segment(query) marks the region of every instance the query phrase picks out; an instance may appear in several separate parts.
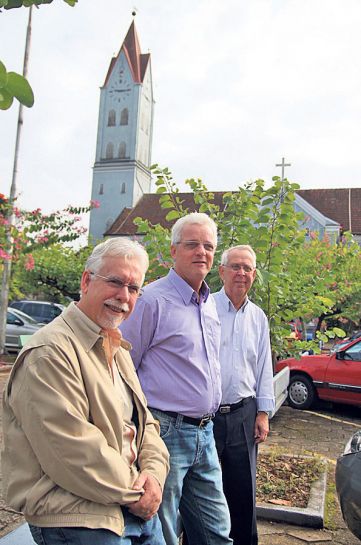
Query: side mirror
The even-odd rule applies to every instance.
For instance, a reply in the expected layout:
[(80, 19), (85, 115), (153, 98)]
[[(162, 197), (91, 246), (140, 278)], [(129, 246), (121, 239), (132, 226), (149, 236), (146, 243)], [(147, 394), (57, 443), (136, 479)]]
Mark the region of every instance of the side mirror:
[(19, 326), (23, 326), (24, 324), (21, 319), (17, 318), (13, 321), (13, 324)]
[(345, 358), (345, 352), (343, 351), (338, 351), (340, 352), (336, 352), (336, 359), (339, 360), (344, 360)]

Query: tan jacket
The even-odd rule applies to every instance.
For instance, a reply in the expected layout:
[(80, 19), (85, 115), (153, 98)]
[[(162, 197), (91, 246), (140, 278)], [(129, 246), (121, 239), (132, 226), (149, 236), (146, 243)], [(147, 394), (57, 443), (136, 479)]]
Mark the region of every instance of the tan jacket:
[[(83, 526), (91, 528), (107, 528), (121, 536), (124, 526), (121, 506), (138, 500), (141, 494), (131, 489), (136, 476), (122, 454), (122, 435), (123, 425), (119, 399), (111, 379), (98, 327), (72, 304), (59, 317), (36, 333), (19, 355), (5, 388), (3, 400), (3, 420), (4, 448), (2, 454), (3, 491), (6, 502), (13, 508), (23, 512), (28, 523), (40, 526)], [(158, 426), (149, 411), (128, 351), (130, 344), (122, 340), (122, 346), (116, 353), (115, 360), (121, 375), (132, 391), (139, 421), (137, 439), (139, 469), (153, 475), (163, 487), (168, 471), (168, 452), (158, 433)]]

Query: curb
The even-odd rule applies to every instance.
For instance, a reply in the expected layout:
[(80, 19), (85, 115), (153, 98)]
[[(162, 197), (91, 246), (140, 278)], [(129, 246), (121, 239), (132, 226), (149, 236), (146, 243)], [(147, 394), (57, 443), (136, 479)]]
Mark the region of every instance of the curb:
[(324, 470), (318, 480), (312, 483), (309, 501), (306, 508), (288, 507), (263, 503), (256, 506), (257, 517), (262, 519), (293, 524), (295, 525), (316, 528), (323, 528), (324, 524), (324, 515), (327, 480), (327, 465), (325, 462)]

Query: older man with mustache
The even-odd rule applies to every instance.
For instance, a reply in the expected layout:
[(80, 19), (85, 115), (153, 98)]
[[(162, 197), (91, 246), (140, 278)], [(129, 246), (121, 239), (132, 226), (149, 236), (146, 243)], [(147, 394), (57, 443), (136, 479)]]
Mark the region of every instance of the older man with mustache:
[(162, 490), (168, 470), (168, 452), (158, 433), (159, 427), (149, 411), (129, 354), (130, 345), (122, 337), (117, 327), (133, 312), (148, 265), (148, 257), (141, 245), (126, 239), (112, 239), (96, 246), (86, 264), (81, 281), (81, 299), (78, 304), (72, 303), (59, 317), (36, 333), (22, 351), (14, 365), (4, 392), (3, 410), (4, 446), (2, 457), (5, 499), (11, 507), (24, 513), (34, 539), (38, 545), (129, 545), (135, 543), (146, 543), (150, 545), (165, 545), (157, 513), (162, 497)]

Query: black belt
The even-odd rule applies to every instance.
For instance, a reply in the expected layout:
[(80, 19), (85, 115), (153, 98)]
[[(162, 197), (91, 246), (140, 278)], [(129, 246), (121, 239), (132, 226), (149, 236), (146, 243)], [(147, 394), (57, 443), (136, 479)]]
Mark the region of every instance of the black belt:
[(224, 405), (220, 405), (220, 406), (217, 412), (221, 414), (226, 414), (236, 410), (247, 404), (252, 398), (253, 400), (253, 396), (250, 396), (245, 398), (234, 404)]
[[(176, 419), (180, 417), (183, 422), (199, 427), (203, 427), (209, 423), (214, 417), (215, 416), (213, 413), (204, 415), (203, 417), (199, 418), (195, 418), (183, 415), (179, 413), (157, 409), (154, 408), (155, 411), (158, 411)], [(153, 408), (149, 407), (148, 407), (152, 412)]]

